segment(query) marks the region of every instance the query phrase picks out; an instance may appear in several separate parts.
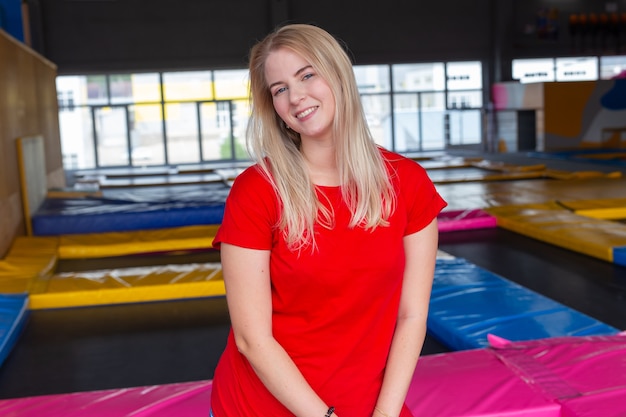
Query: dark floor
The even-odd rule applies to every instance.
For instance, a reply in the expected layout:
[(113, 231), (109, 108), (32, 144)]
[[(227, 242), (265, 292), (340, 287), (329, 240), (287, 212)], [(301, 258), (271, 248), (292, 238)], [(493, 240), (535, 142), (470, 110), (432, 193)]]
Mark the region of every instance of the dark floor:
[[(225, 342), (230, 325), (224, 297), (206, 299), (70, 309), (32, 311), (23, 334), (0, 370), (0, 398), (8, 398), (210, 379)], [(501, 229), (444, 233), (441, 237), (441, 249), (534, 290), (617, 328), (626, 329), (626, 268), (553, 246)], [(446, 352), (446, 348), (429, 336), (423, 354)]]

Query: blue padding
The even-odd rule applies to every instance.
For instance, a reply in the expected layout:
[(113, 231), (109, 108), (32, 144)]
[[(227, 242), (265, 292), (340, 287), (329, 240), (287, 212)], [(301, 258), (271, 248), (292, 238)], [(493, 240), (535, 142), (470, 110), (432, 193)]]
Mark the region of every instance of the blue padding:
[[(525, 155), (536, 158), (557, 159), (573, 161), (582, 161), (605, 165), (625, 165), (626, 161), (623, 157), (624, 149), (616, 148), (603, 148), (599, 149), (581, 149), (568, 151), (552, 152), (530, 152)], [(603, 158), (591, 157), (589, 155), (603, 155)], [(608, 157), (613, 153), (614, 157)]]
[(126, 190), (106, 190), (101, 198), (48, 198), (31, 218), (33, 234), (39, 236), (47, 236), (67, 234), (79, 234), (127, 231), (213, 224), (218, 224), (222, 222), (225, 200), (230, 188), (223, 184), (205, 184), (194, 186), (158, 187), (141, 188)]
[(501, 277), (478, 267), (461, 258), (437, 260), (428, 320), (429, 333), (453, 350), (461, 350), (487, 347), (487, 334), (493, 334), (512, 341), (532, 340), (552, 337), (571, 336), (606, 335), (617, 334), (619, 330), (605, 324)]
[(9, 354), (14, 346), (25, 324), (28, 313), (28, 298), (27, 294), (19, 294), (15, 295), (0, 295), (0, 364), (2, 364)]
[(626, 247), (615, 247), (617, 248), (613, 248), (613, 263), (623, 266), (626, 266)]

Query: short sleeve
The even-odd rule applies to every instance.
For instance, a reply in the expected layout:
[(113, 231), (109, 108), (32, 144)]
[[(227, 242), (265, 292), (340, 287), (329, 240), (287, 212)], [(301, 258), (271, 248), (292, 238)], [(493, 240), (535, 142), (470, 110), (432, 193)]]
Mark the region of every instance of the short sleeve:
[(434, 184), (429, 177), (425, 169), (416, 162), (407, 158), (399, 162), (398, 170), (401, 198), (406, 202), (407, 216), (407, 223), (405, 231), (405, 236), (421, 230), (433, 221), (447, 204), (437, 191)]
[(252, 249), (271, 249), (273, 242), (273, 234), (278, 220), (278, 200), (272, 186), (259, 170), (258, 166), (253, 165), (237, 176), (226, 199), (224, 216), (213, 243), (213, 248), (220, 249), (221, 242)]

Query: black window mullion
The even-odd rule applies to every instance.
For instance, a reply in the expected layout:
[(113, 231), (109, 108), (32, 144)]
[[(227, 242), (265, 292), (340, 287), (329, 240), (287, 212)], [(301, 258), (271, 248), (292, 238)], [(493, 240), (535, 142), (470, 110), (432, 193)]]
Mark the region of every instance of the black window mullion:
[(422, 118), (423, 113), (422, 104), (422, 92), (418, 92), (417, 95), (417, 119), (418, 127), (417, 125), (418, 137), (418, 150), (423, 152), (424, 144), (423, 146), (424, 141), (423, 134), (424, 134), (423, 129), (423, 116)]
[(128, 166), (133, 166), (132, 155), (131, 131), (131, 129), (129, 107), (128, 105), (124, 105), (125, 116), (126, 124), (126, 131), (127, 153), (127, 160)]
[(167, 143), (166, 117), (165, 106), (164, 90), (163, 83), (163, 73), (159, 72), (159, 78), (160, 94), (161, 102), (160, 100), (161, 108), (161, 119), (163, 140), (164, 154), (164, 163), (166, 166), (169, 165), (169, 159)]
[(233, 111), (233, 104), (232, 100), (228, 100), (227, 103), (228, 103), (229, 121), (229, 126), (231, 150), (232, 160), (235, 161), (237, 160), (237, 156), (235, 138), (234, 132)]
[(388, 65), (388, 73), (390, 89), (389, 95), (390, 97), (390, 114), (391, 136), (391, 145), (392, 151), (397, 151), (396, 146), (396, 137), (395, 114), (395, 106), (394, 83), (392, 67), (391, 65)]
[(89, 106), (90, 110), (92, 122), (92, 131), (94, 151), (94, 163), (96, 168), (99, 168), (98, 143), (98, 137), (96, 123), (95, 111), (95, 107), (93, 106)]

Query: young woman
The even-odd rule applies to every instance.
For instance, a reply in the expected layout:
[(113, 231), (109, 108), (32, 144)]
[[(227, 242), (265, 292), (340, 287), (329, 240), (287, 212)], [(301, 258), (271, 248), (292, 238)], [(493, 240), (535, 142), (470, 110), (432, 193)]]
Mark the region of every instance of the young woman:
[(309, 25), (287, 25), (270, 34), (250, 51), (250, 73), (252, 112), (247, 136), (257, 163), (238, 176), (227, 199), (224, 219), (214, 243), (220, 250), (232, 330), (224, 353), (215, 371), (211, 406), (214, 417), (264, 416), (333, 417), (395, 417), (412, 415), (403, 403), (425, 338), (428, 306), (438, 243), (437, 215), (445, 204), (422, 168), (416, 162), (376, 146), (367, 127), (350, 59), (335, 38), (320, 28)]

